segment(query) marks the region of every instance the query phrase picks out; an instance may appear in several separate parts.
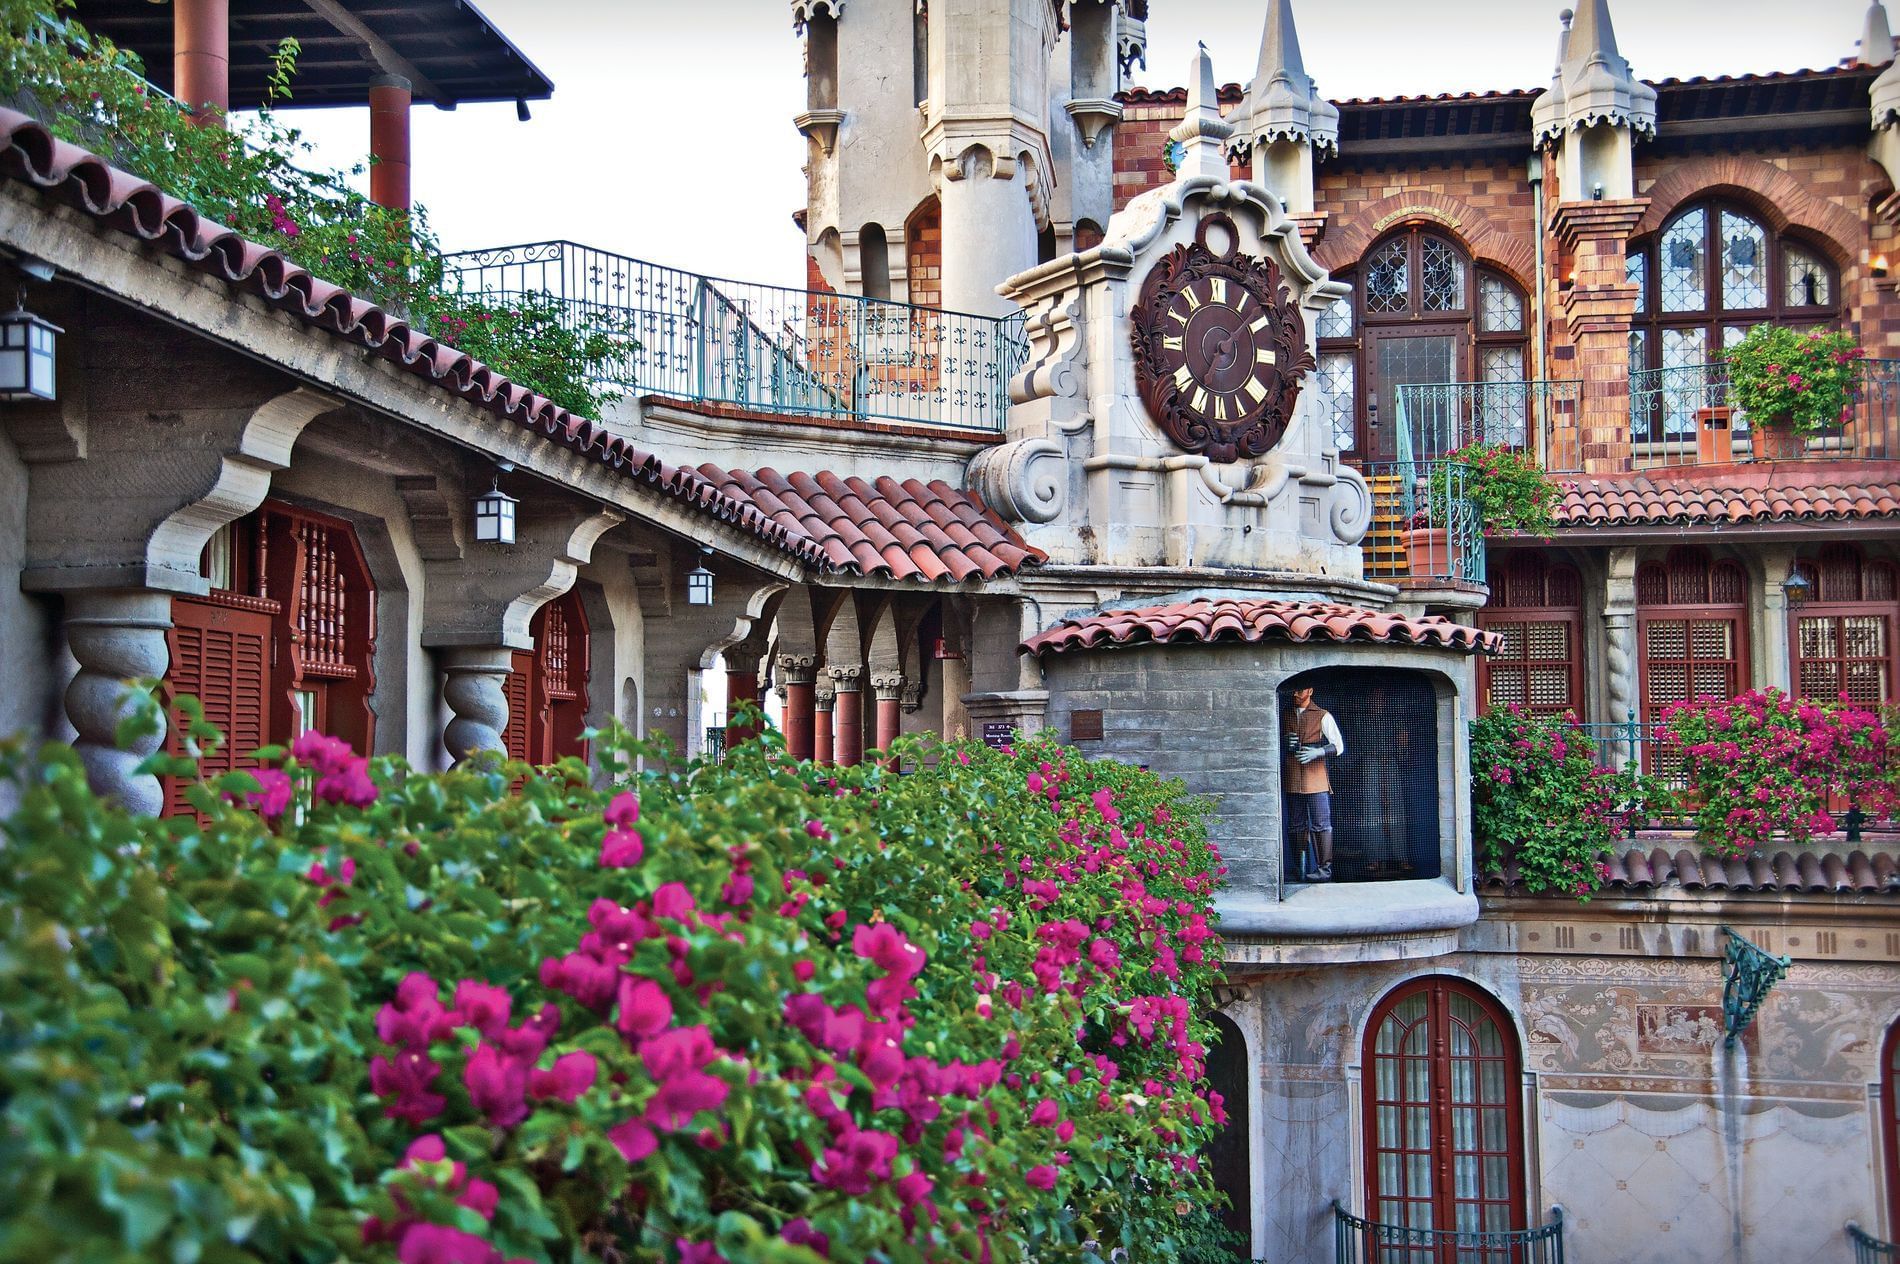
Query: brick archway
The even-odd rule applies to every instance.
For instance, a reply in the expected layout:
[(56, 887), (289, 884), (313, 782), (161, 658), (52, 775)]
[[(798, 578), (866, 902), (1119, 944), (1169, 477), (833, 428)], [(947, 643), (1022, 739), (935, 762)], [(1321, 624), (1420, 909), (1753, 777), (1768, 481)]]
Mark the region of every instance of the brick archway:
[(1700, 157), (1674, 165), (1645, 192), (1650, 204), (1632, 234), (1632, 240), (1657, 232), (1685, 204), (1710, 198), (1733, 197), (1761, 215), (1777, 235), (1791, 228), (1805, 231), (1827, 250), (1836, 265), (1845, 268), (1857, 262), (1865, 232), (1857, 216), (1811, 193), (1794, 177), (1769, 163), (1739, 155)]
[(1535, 291), (1535, 246), (1530, 234), (1500, 228), (1487, 213), (1457, 198), (1439, 192), (1419, 190), (1391, 196), (1365, 205), (1353, 218), (1330, 230), (1313, 253), (1316, 260), (1333, 273), (1354, 267), (1374, 243), (1396, 228), (1413, 223), (1434, 226), (1459, 241), (1479, 264), (1505, 273), (1528, 293)]

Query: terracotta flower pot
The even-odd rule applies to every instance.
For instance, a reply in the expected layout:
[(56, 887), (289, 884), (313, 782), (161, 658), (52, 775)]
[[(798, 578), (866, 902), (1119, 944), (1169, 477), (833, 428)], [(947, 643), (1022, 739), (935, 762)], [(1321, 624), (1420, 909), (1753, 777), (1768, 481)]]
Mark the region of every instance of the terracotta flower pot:
[(1447, 575), (1451, 572), (1449, 534), (1447, 528), (1409, 528), (1406, 535), (1407, 571), (1412, 576)]
[(1794, 460), (1803, 454), (1803, 439), (1786, 421), (1772, 420), (1751, 421), (1750, 432), (1751, 447), (1756, 461)]

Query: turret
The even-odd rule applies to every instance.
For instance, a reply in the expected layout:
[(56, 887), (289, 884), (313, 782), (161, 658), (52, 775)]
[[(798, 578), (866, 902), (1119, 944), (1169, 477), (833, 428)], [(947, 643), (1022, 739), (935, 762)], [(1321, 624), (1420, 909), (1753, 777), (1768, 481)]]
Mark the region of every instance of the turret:
[(1533, 102), (1533, 129), (1537, 145), (1557, 152), (1560, 196), (1565, 201), (1629, 199), (1634, 196), (1633, 143), (1637, 136), (1654, 138), (1657, 119), (1655, 90), (1635, 78), (1626, 59), (1619, 54), (1606, 0), (1582, 0), (1573, 25), (1571, 12), (1564, 12), (1558, 64), (1550, 87)]
[(1291, 0), (1269, 0), (1256, 73), (1234, 118), (1240, 127), (1234, 149), (1251, 153), (1253, 179), (1281, 198), (1289, 212), (1302, 213), (1315, 210), (1314, 169), (1321, 155), (1338, 152), (1339, 110), (1318, 93), (1316, 82), (1305, 71)]
[(1890, 24), (1883, 3), (1879, 0), (1870, 4), (1863, 25), (1863, 32), (1856, 49), (1855, 64), (1866, 67), (1884, 66), (1894, 61), (1894, 47)]

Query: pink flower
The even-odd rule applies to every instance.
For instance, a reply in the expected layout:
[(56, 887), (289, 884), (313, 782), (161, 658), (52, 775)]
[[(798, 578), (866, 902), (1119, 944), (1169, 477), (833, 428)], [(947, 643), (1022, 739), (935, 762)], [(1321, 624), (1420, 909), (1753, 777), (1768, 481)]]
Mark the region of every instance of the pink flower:
[(529, 1109), (525, 1102), (529, 1069), (523, 1061), (503, 1056), (494, 1046), (483, 1044), (471, 1056), (464, 1070), (464, 1080), (472, 1105), (496, 1127), (512, 1127), (527, 1117)]
[(1053, 1166), (1041, 1165), (1031, 1169), (1024, 1175), (1025, 1182), (1033, 1188), (1045, 1191), (1053, 1190), (1057, 1182), (1058, 1173)]
[(853, 950), (856, 955), (870, 961), (888, 974), (907, 979), (915, 977), (924, 967), (927, 957), (895, 927), (887, 923), (856, 926), (853, 935)]
[(640, 1053), (658, 1087), (648, 1105), (645, 1118), (653, 1125), (674, 1132), (687, 1126), (695, 1113), (720, 1107), (729, 1095), (729, 1085), (701, 1069), (718, 1054), (706, 1026), (672, 1029), (644, 1043)]
[(454, 997), (456, 1009), (462, 1017), (464, 1025), (473, 1027), (488, 1039), (498, 1040), (510, 1021), (511, 999), (503, 989), (471, 979), (458, 982)]
[(260, 790), (245, 794), (246, 805), (265, 818), (274, 819), (282, 816), (288, 809), (291, 800), (293, 784), (288, 774), (277, 768), (255, 769), (252, 774), (259, 783)]
[(636, 1044), (663, 1032), (673, 1020), (674, 1008), (671, 999), (659, 984), (650, 979), (621, 974), (618, 987), (618, 1010), (615, 1022), (616, 1028), (630, 1044)]
[(801, 1217), (791, 1221), (785, 1225), (780, 1234), (781, 1238), (789, 1244), (807, 1246), (823, 1258), (829, 1258), (830, 1241), (828, 1236), (815, 1230), (807, 1219)]
[(537, 1098), (550, 1098), (569, 1103), (574, 1102), (594, 1084), (598, 1073), (597, 1062), (593, 1055), (584, 1051), (577, 1051), (558, 1057), (550, 1070), (534, 1070), (530, 1077), (530, 1093)]
[(639, 820), (639, 800), (633, 792), (624, 791), (615, 795), (603, 813), (604, 820), (611, 826), (624, 829), (632, 827)]
[(402, 1264), (493, 1264), (500, 1259), (499, 1252), (484, 1240), (472, 1234), (445, 1226), (417, 1222), (404, 1231), (398, 1250), (398, 1258)]
[(607, 1134), (609, 1140), (629, 1163), (637, 1163), (650, 1155), (657, 1149), (658, 1139), (653, 1130), (639, 1118), (633, 1118), (625, 1121), (609, 1130)]
[(637, 866), (643, 858), (643, 838), (637, 830), (616, 828), (609, 830), (603, 838), (599, 860), (601, 868), (631, 868)]
[(370, 1064), (371, 1089), (380, 1097), (394, 1097), (395, 1101), (385, 1107), (385, 1115), (419, 1126), (442, 1112), (446, 1105), (446, 1098), (431, 1091), (441, 1067), (421, 1052), (412, 1050), (398, 1054), (394, 1059), (378, 1055)]
[(692, 893), (680, 882), (671, 882), (661, 886), (654, 894), (652, 908), (654, 917), (678, 921), (687, 921), (696, 908)]

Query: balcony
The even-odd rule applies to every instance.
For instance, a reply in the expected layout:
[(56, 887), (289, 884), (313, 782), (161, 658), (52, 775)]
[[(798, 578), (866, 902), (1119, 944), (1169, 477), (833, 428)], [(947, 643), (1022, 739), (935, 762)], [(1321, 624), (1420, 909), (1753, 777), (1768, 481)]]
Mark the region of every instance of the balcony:
[(1336, 1264), (1564, 1264), (1563, 1209), (1552, 1207), (1550, 1222), (1537, 1228), (1521, 1230), (1444, 1230), (1379, 1223), (1354, 1216), (1335, 1199), (1333, 1206), (1335, 1224)]
[(1635, 371), (1631, 376), (1632, 467), (1637, 469), (1734, 464), (1766, 459), (1845, 459), (1880, 460), (1900, 458), (1900, 360), (1862, 360), (1854, 401), (1840, 423), (1808, 436), (1788, 436), (1780, 453), (1756, 452), (1756, 437), (1746, 414), (1730, 404), (1726, 364), (1710, 364)]
[(1440, 459), (1367, 463), (1362, 469), (1373, 499), (1372, 524), (1362, 544), (1365, 577), (1408, 587), (1477, 592), (1486, 580), (1483, 522), (1476, 506), (1466, 497), (1466, 468)]
[(1857, 1223), (1849, 1222), (1845, 1230), (1855, 1250), (1856, 1264), (1889, 1264), (1900, 1256), (1900, 1246), (1877, 1239), (1862, 1230)]
[(1020, 314), (995, 319), (849, 295), (716, 279), (567, 242), (550, 241), (445, 255), (447, 285), (504, 306), (511, 295), (552, 294), (576, 323), (611, 331), (621, 349), (604, 371), (601, 385), (624, 394), (709, 402), (769, 413), (941, 426), (1000, 433), (1009, 407), (1009, 380), (1027, 361), (1028, 345)]

